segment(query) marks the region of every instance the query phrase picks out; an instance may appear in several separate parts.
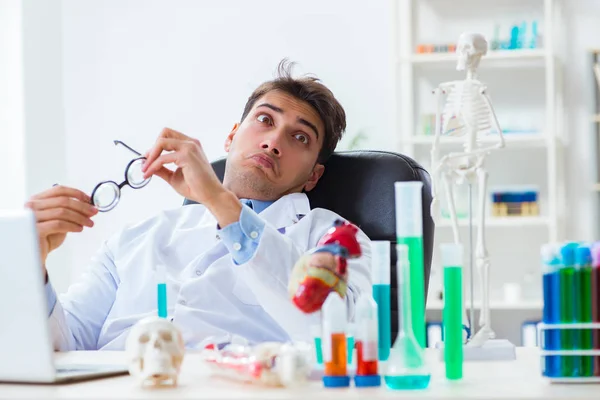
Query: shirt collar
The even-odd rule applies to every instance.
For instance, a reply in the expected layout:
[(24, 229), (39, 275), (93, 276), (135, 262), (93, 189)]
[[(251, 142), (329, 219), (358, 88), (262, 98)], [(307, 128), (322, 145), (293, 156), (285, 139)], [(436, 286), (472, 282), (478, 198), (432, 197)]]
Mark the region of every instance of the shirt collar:
[(258, 214), (265, 210), (267, 208), (272, 204), (275, 202), (271, 201), (263, 201), (251, 199), (241, 199), (241, 202), (248, 205), (249, 206)]

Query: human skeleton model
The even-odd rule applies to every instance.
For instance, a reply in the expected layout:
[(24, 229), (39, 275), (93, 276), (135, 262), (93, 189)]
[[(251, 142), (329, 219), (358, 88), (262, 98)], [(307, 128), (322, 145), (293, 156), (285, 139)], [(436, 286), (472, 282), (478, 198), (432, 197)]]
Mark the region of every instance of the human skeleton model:
[[(434, 141), (431, 152), (432, 168), (432, 189), (433, 199), (431, 207), (431, 214), (434, 219), (439, 218), (439, 209), (438, 186), (442, 183), (447, 196), (455, 243), (460, 243), (457, 218), (453, 196), (453, 186), (466, 182), (479, 185), (476, 255), (476, 266), (481, 280), (482, 304), (479, 323), (480, 329), (468, 343), (472, 346), (482, 346), (487, 340), (495, 337), (491, 324), (489, 300), (489, 278), (490, 260), (485, 241), (485, 209), (487, 178), (488, 174), (484, 167), (485, 158), (491, 151), (504, 147), (504, 139), (484, 84), (477, 79), (476, 70), (482, 56), (487, 53), (488, 46), (484, 37), (480, 34), (464, 33), (460, 36), (457, 47), (458, 61), (457, 70), (467, 70), (466, 80), (442, 83), (434, 92), (437, 101), (436, 128)], [(440, 158), (440, 137), (443, 135), (463, 138), (462, 151), (449, 153)], [(498, 141), (492, 144), (483, 142), (484, 135), (497, 132)], [(445, 94), (447, 102), (442, 103)]]

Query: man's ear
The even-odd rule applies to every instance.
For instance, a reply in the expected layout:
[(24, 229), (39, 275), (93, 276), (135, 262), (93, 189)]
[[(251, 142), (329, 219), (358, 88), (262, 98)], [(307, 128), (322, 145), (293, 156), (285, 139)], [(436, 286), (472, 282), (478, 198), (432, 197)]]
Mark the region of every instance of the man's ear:
[(224, 149), (227, 154), (230, 150), (233, 139), (239, 127), (239, 123), (235, 123), (231, 131), (228, 135), (224, 144)]
[(317, 163), (314, 167), (308, 180), (305, 184), (304, 187), (304, 191), (308, 192), (314, 188), (323, 174), (325, 169), (325, 167), (323, 164)]

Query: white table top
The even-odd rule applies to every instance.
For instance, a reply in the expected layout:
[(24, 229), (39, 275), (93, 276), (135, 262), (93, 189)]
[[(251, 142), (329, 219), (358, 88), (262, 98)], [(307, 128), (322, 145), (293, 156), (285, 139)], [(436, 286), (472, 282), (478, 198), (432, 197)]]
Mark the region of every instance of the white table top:
[[(403, 398), (425, 398), (429, 399), (446, 398), (468, 399), (481, 398), (576, 399), (600, 399), (600, 384), (551, 384), (541, 377), (539, 350), (534, 348), (518, 348), (516, 361), (490, 362), (469, 362), (464, 364), (464, 380), (450, 384), (444, 377), (444, 364), (439, 361), (432, 350), (428, 350), (427, 355), (432, 372), (432, 379), (428, 389), (416, 392), (392, 391), (384, 387), (372, 389), (347, 388), (343, 389), (325, 389), (319, 381), (311, 382), (306, 386), (295, 390), (264, 387), (208, 377), (197, 354), (186, 354), (178, 388), (142, 389), (130, 375), (62, 385), (26, 385), (0, 384), (0, 399), (37, 398), (137, 398), (155, 398), (184, 399), (191, 398), (230, 399), (235, 398), (258, 399), (346, 399)], [(119, 352), (70, 352), (56, 355), (59, 363), (66, 362), (81, 364), (102, 363), (112, 364), (125, 362), (124, 354)]]

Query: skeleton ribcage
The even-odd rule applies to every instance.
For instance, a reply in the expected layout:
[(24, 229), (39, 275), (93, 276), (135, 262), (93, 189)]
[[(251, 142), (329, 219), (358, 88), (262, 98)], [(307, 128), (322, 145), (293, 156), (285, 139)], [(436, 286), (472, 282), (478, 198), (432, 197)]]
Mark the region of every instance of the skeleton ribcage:
[(461, 82), (456, 82), (454, 86), (447, 90), (447, 96), (442, 119), (442, 135), (449, 136), (464, 136), (468, 131), (467, 125), (474, 127), (477, 140), (490, 133), (492, 128), (492, 115), (480, 92), (481, 84), (476, 81), (463, 81)]

